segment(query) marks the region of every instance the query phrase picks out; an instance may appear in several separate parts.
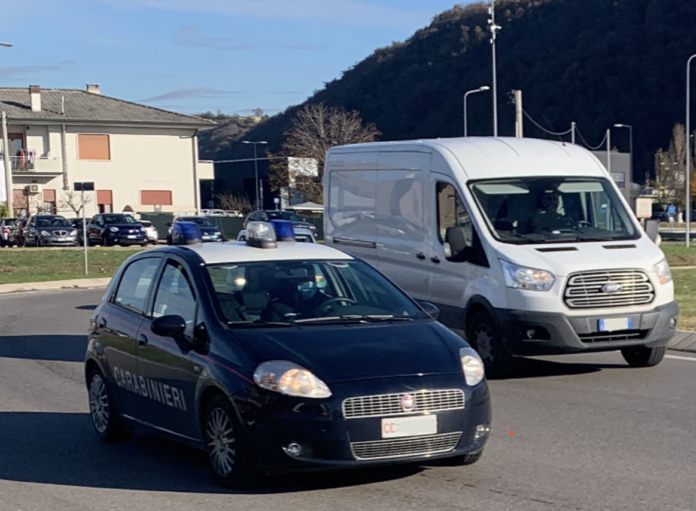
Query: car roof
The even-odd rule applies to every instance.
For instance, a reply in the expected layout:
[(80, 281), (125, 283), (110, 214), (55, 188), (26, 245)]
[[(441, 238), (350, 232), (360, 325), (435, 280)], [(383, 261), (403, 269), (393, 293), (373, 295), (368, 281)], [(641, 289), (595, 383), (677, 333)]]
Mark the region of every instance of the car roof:
[(243, 242), (223, 242), (181, 246), (184, 248), (196, 252), (206, 264), (217, 264), (247, 262), (264, 261), (318, 260), (353, 260), (353, 257), (343, 252), (321, 244), (288, 242), (278, 242), (277, 248), (258, 248), (250, 246)]

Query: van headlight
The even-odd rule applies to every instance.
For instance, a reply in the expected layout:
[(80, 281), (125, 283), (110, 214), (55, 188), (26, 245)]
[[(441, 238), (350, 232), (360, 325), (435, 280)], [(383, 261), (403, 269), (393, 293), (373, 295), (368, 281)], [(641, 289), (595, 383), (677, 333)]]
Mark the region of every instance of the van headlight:
[(505, 282), (508, 287), (527, 290), (546, 291), (550, 290), (555, 281), (554, 275), (550, 271), (528, 268), (514, 264), (501, 259), (500, 261), (503, 271)]
[(666, 259), (663, 259), (653, 267), (653, 272), (656, 278), (660, 284), (666, 284), (672, 281), (672, 277), (670, 269)]
[(481, 382), (485, 375), (484, 365), (482, 359), (476, 351), (471, 348), (460, 348), (460, 358), (463, 371), (467, 385), (474, 386)]
[(331, 397), (332, 394), (327, 385), (309, 371), (298, 365), (288, 361), (271, 361), (262, 363), (258, 366), (254, 373), (254, 381), (259, 387), (286, 395), (292, 396), (318, 399)]

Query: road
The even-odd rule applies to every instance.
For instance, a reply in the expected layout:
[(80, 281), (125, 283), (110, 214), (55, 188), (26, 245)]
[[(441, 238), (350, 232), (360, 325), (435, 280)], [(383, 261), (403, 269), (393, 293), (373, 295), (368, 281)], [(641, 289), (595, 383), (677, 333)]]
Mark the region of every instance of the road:
[(696, 503), (694, 464), (696, 457), (696, 358), (675, 353), (655, 369), (629, 369), (615, 353), (526, 361), (519, 379), (490, 382), (494, 415), (491, 440), (481, 461), (469, 468), (409, 467), (272, 477), (262, 489), (244, 493), (225, 491), (214, 484), (208, 474), (205, 455), (141, 432), (131, 444), (112, 446), (102, 445), (92, 432), (82, 371), (87, 321), (102, 292), (75, 290), (0, 296), (0, 511), (84, 511), (117, 510), (150, 511), (264, 510), (271, 509), (377, 511), (386, 510), (543, 510), (694, 510)]

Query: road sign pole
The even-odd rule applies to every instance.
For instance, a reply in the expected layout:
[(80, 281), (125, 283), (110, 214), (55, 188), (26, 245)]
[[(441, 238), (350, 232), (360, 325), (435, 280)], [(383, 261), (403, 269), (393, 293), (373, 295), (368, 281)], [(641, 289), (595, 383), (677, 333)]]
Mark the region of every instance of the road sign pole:
[(84, 187), (81, 191), (82, 208), (83, 220), (83, 235), (84, 255), (85, 275), (88, 276), (88, 244), (89, 246), (87, 235), (86, 227), (85, 206), (84, 191)]

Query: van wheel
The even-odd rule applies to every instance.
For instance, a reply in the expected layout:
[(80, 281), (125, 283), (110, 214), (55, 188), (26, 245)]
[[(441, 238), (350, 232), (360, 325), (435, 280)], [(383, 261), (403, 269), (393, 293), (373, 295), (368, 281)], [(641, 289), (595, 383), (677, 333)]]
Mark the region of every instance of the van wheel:
[(211, 468), (217, 479), (223, 486), (231, 488), (242, 489), (251, 487), (260, 482), (261, 475), (254, 466), (251, 455), (251, 446), (242, 438), (239, 426), (235, 418), (235, 413), (228, 399), (222, 395), (218, 395), (211, 400), (206, 409), (203, 421), (204, 437)]
[(652, 367), (658, 365), (664, 358), (668, 347), (658, 347), (654, 348), (640, 347), (634, 348), (627, 348), (620, 351), (628, 364), (632, 367)]
[(477, 311), (473, 316), (468, 331), (468, 341), (481, 357), (485, 366), (486, 376), (492, 378), (504, 378), (512, 376), (515, 372), (517, 363), (517, 359), (511, 356), (504, 346), (501, 339), (498, 326), (491, 316), (486, 311)]

